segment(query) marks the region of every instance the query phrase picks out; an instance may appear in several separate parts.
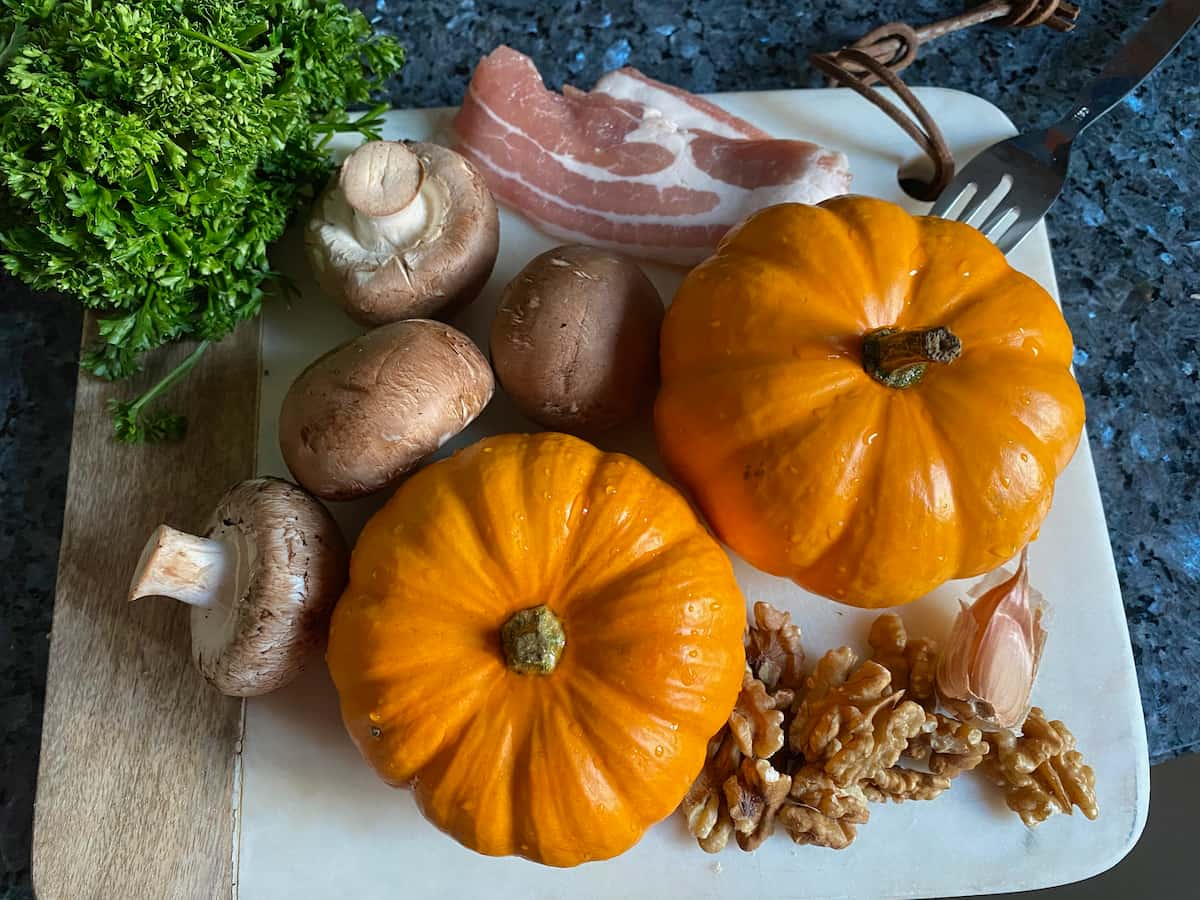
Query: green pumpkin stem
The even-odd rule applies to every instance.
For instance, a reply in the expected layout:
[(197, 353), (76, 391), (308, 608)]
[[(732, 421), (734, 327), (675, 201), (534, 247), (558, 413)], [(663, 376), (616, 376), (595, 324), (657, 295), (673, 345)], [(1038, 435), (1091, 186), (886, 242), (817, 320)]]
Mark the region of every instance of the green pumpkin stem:
[(868, 374), (886, 386), (902, 389), (914, 386), (924, 377), (929, 363), (948, 364), (959, 358), (962, 351), (961, 341), (947, 328), (940, 326), (930, 328), (906, 330), (882, 327), (865, 335), (863, 346), (863, 365)]
[(560, 621), (544, 604), (516, 612), (501, 628), (501, 639), (508, 669), (519, 674), (546, 675), (551, 673), (557, 665), (565, 645), (565, 635)]

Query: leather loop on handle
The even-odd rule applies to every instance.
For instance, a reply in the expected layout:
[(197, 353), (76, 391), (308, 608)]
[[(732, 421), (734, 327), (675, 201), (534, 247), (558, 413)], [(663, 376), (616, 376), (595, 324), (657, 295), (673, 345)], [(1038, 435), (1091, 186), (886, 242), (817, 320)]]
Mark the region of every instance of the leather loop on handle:
[[(904, 188), (917, 199), (933, 201), (954, 178), (955, 164), (943, 134), (932, 116), (895, 72), (886, 65), (860, 49), (849, 48), (833, 53), (814, 54), (809, 61), (833, 82), (850, 88), (887, 115), (929, 156), (935, 168), (931, 180), (907, 179)], [(880, 81), (893, 90), (908, 109), (908, 113), (872, 86)], [(859, 76), (856, 70), (866, 71), (868, 77)]]
[[(922, 44), (948, 33), (987, 22), (1013, 27), (1028, 28), (1044, 25), (1058, 31), (1071, 31), (1079, 14), (1079, 6), (1065, 0), (987, 0), (960, 15), (917, 28), (901, 22), (891, 22), (873, 30), (847, 48), (830, 53), (819, 53), (810, 57), (811, 64), (827, 76), (830, 82), (850, 88), (883, 112), (908, 134), (934, 164), (934, 176), (927, 181), (911, 178), (902, 181), (904, 188), (917, 199), (933, 201), (954, 177), (955, 165), (944, 138), (934, 119), (898, 75), (914, 61)], [(874, 85), (882, 83), (891, 88), (908, 109), (907, 114), (897, 103), (881, 94)]]

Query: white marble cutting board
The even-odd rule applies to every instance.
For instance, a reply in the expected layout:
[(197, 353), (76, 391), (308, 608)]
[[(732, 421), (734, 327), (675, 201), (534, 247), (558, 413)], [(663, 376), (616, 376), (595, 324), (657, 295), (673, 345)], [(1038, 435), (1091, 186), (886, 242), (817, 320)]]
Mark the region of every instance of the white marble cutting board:
[[(842, 852), (795, 846), (781, 833), (752, 855), (731, 847), (716, 857), (700, 852), (677, 815), (659, 824), (632, 850), (616, 859), (563, 871), (519, 859), (492, 859), (464, 849), (422, 820), (409, 793), (384, 786), (363, 763), (340, 725), (334, 692), (323, 664), (316, 661), (299, 682), (275, 694), (247, 701), (236, 811), (234, 896), (247, 900), (298, 900), (412, 898), (798, 898), (946, 896), (1022, 890), (1078, 880), (1110, 868), (1130, 850), (1145, 824), (1149, 784), (1146, 740), (1130, 644), (1089, 447), (1085, 440), (1059, 483), (1054, 506), (1031, 552), (1031, 578), (1053, 605), (1052, 627), (1034, 700), (1073, 729), (1096, 773), (1100, 820), (1059, 816), (1029, 832), (976, 775), (963, 776), (945, 796), (931, 803), (876, 806), (853, 846)], [(896, 167), (917, 155), (907, 138), (869, 104), (845, 90), (732, 93), (714, 99), (776, 135), (809, 139), (844, 150), (853, 162), (855, 192), (893, 199), (920, 211), (897, 187)], [(275, 303), (265, 311), (258, 466), (260, 473), (288, 476), (277, 449), (276, 418), (283, 393), (304, 364), (359, 330), (317, 291), (307, 273), (295, 234), (280, 252), (278, 264), (302, 289), (290, 308)], [(872, 614), (839, 606), (734, 560), (747, 601), (765, 600), (791, 611), (803, 630), (810, 659), (841, 643), (862, 647)], [(1006, 116), (981, 98), (928, 88), (918, 92), (942, 127), (959, 162), (1014, 131)], [(499, 262), (483, 296), (457, 321), (484, 349), (500, 289), (529, 259), (556, 243), (505, 211)], [(953, 584), (901, 612), (917, 635), (944, 635), (963, 584)], [(487, 434), (530, 429), (500, 392), (480, 420), (443, 450), (448, 453)], [(390, 113), (385, 137), (427, 139), (443, 133), (450, 110)], [(1011, 260), (1057, 296), (1048, 240), (1040, 225)], [(600, 442), (633, 454), (661, 472), (649, 430), (641, 427)], [(350, 539), (383, 498), (333, 506)], [(647, 269), (666, 300), (681, 276), (667, 268)]]

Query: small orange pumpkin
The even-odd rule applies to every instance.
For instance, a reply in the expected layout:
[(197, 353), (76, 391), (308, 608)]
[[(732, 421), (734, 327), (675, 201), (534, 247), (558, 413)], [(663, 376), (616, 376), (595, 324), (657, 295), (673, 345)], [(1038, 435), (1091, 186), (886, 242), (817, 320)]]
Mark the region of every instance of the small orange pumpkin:
[(880, 607), (913, 601), (948, 579), (971, 576), (995, 568), (1033, 538), (1051, 503), (1054, 483), (1076, 449), (1085, 415), (1081, 393), (1069, 370), (1073, 351), (1070, 331), (1052, 298), (1035, 282), (1011, 268), (1001, 253), (975, 229), (953, 221), (912, 216), (894, 204), (861, 197), (844, 197), (813, 207), (790, 203), (761, 210), (723, 240), (715, 255), (688, 274), (668, 311), (661, 337), (662, 384), (654, 415), (659, 447), (670, 469), (690, 489), (719, 536), (754, 566), (856, 607)]
[(347, 730), (369, 764), (391, 785), (413, 785), (422, 811), (433, 823), (472, 849), (491, 855), (517, 854), (550, 865), (567, 866), (620, 854), (675, 808), (704, 763), (708, 741), (727, 718), (741, 686), (745, 606), (726, 555), (679, 493), (630, 457), (607, 453), (568, 435), (545, 433), (488, 438), (412, 476), (367, 524), (353, 552), (350, 583), (333, 615), (327, 658)]

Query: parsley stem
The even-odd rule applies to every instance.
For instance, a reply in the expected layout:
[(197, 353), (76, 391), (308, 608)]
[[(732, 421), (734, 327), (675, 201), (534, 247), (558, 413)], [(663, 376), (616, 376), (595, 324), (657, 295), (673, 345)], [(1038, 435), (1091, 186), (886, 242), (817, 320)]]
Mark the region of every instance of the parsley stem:
[(279, 54), (283, 48), (277, 47), (269, 51), (249, 51), (224, 42), (189, 28), (182, 28), (178, 31), (184, 35), (207, 43), (239, 59), (254, 62), (266, 62)]
[(173, 370), (131, 404), (130, 409), (135, 415), (148, 403), (168, 390), (195, 366), (209, 346), (211, 341), (206, 339), (199, 342), (194, 350)]
[(26, 26), (22, 23), (18, 22), (14, 26), (2, 50), (0, 50), (0, 70), (5, 68), (16, 54), (24, 40), (27, 30)]

